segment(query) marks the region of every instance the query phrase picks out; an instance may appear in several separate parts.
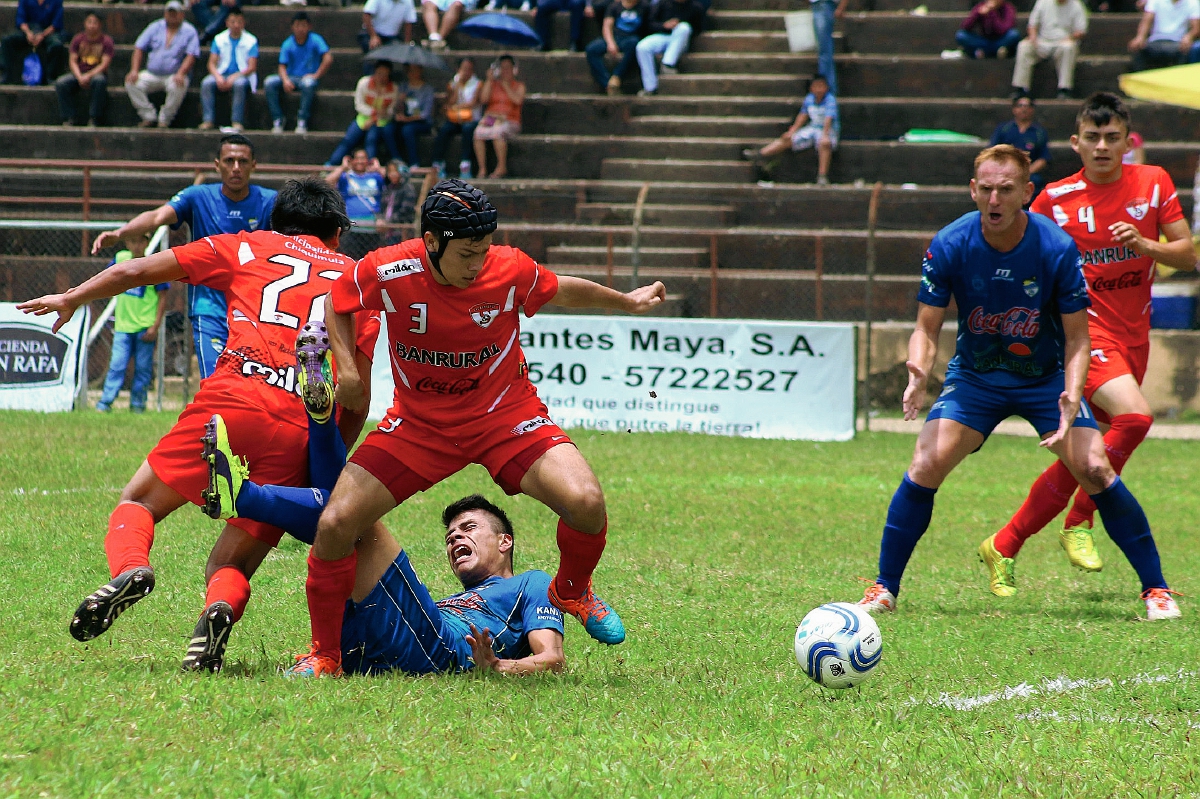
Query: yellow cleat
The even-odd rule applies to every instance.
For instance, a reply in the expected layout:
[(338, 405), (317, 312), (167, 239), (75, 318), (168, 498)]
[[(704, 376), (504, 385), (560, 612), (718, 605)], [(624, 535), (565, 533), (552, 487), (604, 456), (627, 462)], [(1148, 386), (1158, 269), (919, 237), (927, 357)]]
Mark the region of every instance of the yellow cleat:
[(1060, 544), (1065, 551), (1071, 564), (1075, 567), (1086, 572), (1101, 572), (1103, 565), (1102, 561), (1095, 547), (1091, 529), (1081, 525), (1062, 530), (1059, 535)]
[(1017, 593), (1014, 571), (1015, 561), (1000, 554), (994, 546), (994, 535), (980, 543), (978, 552), (980, 560), (985, 564), (989, 573), (989, 589), (996, 597), (1011, 597)]

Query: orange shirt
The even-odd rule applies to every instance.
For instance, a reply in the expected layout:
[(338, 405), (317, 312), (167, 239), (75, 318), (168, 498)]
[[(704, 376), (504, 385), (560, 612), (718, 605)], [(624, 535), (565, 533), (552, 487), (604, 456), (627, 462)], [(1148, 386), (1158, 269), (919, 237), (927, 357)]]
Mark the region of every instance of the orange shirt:
[(521, 105), (514, 103), (502, 87), (500, 81), (494, 81), (484, 115), (503, 117), (509, 122), (519, 125), (521, 124)]

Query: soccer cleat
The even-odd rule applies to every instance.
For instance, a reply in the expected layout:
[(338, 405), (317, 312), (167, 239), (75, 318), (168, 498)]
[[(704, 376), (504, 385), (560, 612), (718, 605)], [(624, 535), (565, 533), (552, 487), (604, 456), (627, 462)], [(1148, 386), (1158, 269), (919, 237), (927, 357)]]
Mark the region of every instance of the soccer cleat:
[(142, 566), (125, 571), (84, 599), (77, 609), (70, 624), (69, 631), (74, 638), (82, 642), (95, 638), (106, 631), (117, 618), (132, 605), (151, 593), (155, 584), (154, 572), (150, 566)]
[(892, 612), (896, 611), (897, 601), (896, 596), (880, 583), (873, 583), (866, 589), (863, 599), (856, 603), (869, 613), (884, 612)]
[(225, 601), (216, 601), (207, 607), (201, 615), (193, 632), (193, 636), (182, 664), (182, 672), (205, 671), (216, 673), (223, 669), (224, 655), (230, 632), (234, 623), (233, 608)]
[(292, 678), (297, 677), (306, 678), (326, 676), (339, 677), (343, 675), (340, 659), (320, 654), (315, 649), (306, 654), (296, 656), (296, 664), (283, 673), (285, 677)]
[(556, 582), (552, 579), (548, 592), (550, 602), (562, 611), (577, 618), (591, 637), (604, 644), (613, 645), (622, 643), (625, 639), (625, 628), (620, 618), (613, 608), (595, 594), (590, 579), (584, 594), (577, 599), (561, 598), (556, 590)]
[(1098, 572), (1102, 570), (1103, 563), (1095, 547), (1091, 529), (1082, 525), (1063, 529), (1059, 534), (1060, 544), (1065, 551), (1071, 564), (1075, 567), (1086, 572)]
[(296, 341), (297, 375), (297, 384), (307, 412), (317, 424), (323, 424), (331, 418), (334, 405), (334, 391), (331, 360), (329, 354), (329, 333), (323, 321), (310, 321), (304, 325)]
[(979, 558), (986, 566), (989, 574), (989, 590), (997, 597), (1011, 597), (1017, 593), (1014, 570), (1015, 562), (1014, 558), (1008, 558), (999, 553), (994, 544), (995, 534), (980, 544), (978, 552)]
[(203, 446), (203, 457), (208, 462), (209, 486), (202, 491), (203, 511), (212, 519), (228, 519), (237, 515), (236, 500), (243, 481), (249, 478), (248, 466), (244, 458), (234, 455), (230, 447), (226, 426), (221, 416), (217, 414), (212, 416), (201, 439)]
[(1181, 611), (1171, 594), (1178, 593), (1169, 589), (1161, 588), (1151, 588), (1143, 592), (1141, 596), (1145, 603), (1147, 612), (1147, 619), (1151, 621), (1172, 619), (1181, 617)]

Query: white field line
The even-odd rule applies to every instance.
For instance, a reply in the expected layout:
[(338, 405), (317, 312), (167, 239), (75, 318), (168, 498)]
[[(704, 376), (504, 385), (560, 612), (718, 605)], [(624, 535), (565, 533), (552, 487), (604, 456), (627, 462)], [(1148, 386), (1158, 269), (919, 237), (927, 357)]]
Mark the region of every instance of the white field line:
[(117, 487), (91, 487), (64, 489), (39, 489), (35, 487), (30, 489), (22, 488), (17, 488), (12, 490), (10, 494), (18, 496), (45, 496), (92, 493), (105, 493), (118, 492), (124, 489)]
[(993, 693), (964, 697), (956, 697), (944, 692), (934, 699), (909, 698), (905, 703), (906, 707), (925, 704), (936, 707), (945, 707), (960, 711), (969, 711), (998, 702), (1039, 696), (1060, 694), (1079, 689), (1091, 689), (1108, 688), (1117, 685), (1133, 685), (1167, 683), (1196, 677), (1199, 672), (1180, 670), (1174, 673), (1141, 674), (1118, 681), (1109, 678), (1089, 679), (1072, 679), (1065, 677), (1044, 680), (1038, 684), (1022, 683), (1016, 686), (1006, 687)]
[[(1082, 714), (1074, 712), (1065, 713), (1035, 709), (1029, 712), (1014, 715), (1016, 720), (1031, 721), (1044, 721), (1066, 723), (1085, 723), (1148, 725), (1156, 727), (1170, 721), (1156, 716), (1130, 717), (1122, 717), (1104, 714)], [(1186, 726), (1190, 729), (1200, 729), (1200, 723), (1188, 722)]]

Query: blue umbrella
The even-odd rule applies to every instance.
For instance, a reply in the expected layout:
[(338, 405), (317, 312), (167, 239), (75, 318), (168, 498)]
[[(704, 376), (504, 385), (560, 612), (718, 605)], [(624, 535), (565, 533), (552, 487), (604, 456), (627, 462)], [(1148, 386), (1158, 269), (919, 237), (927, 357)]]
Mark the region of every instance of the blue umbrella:
[(489, 40), (503, 45), (515, 47), (540, 47), (542, 43), (540, 37), (528, 24), (513, 16), (497, 13), (485, 13), (472, 16), (459, 25), (459, 30), (473, 37)]

